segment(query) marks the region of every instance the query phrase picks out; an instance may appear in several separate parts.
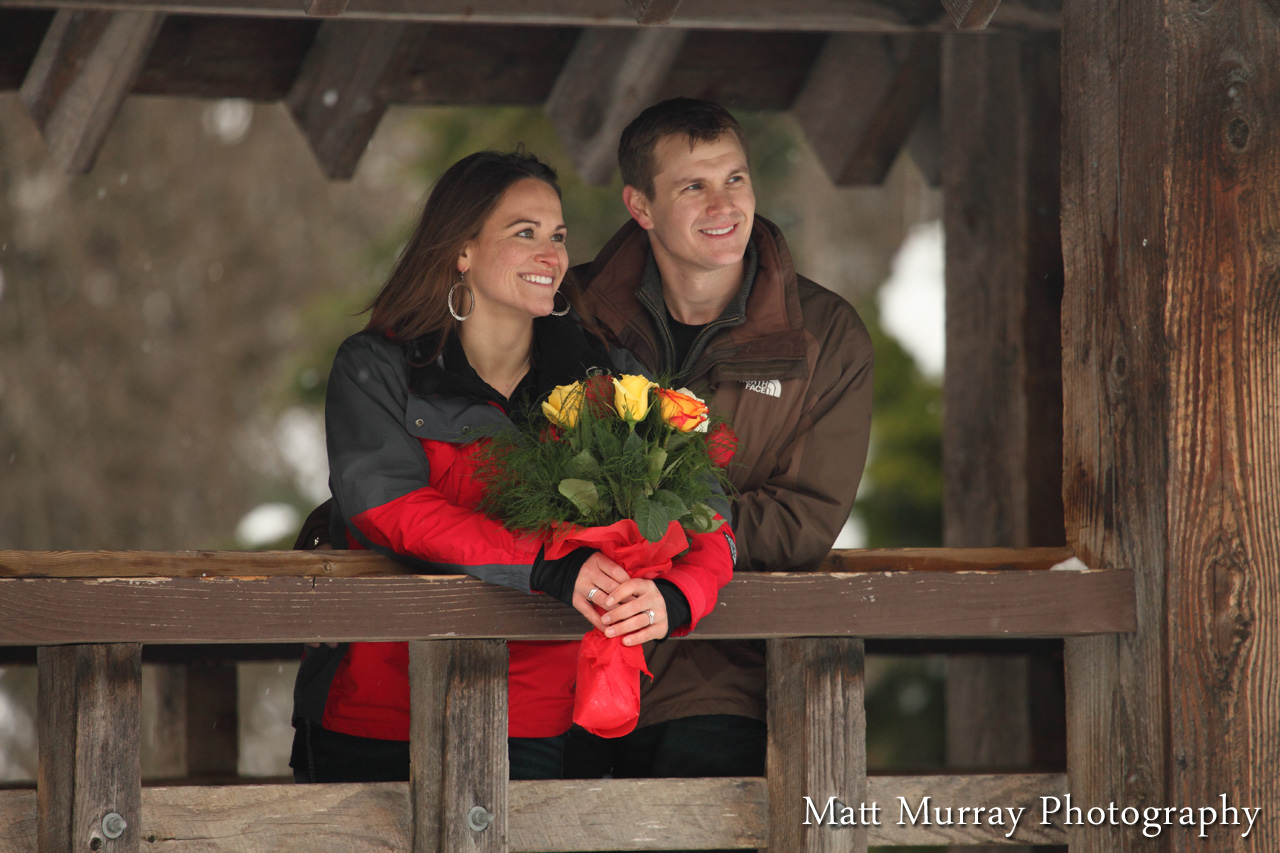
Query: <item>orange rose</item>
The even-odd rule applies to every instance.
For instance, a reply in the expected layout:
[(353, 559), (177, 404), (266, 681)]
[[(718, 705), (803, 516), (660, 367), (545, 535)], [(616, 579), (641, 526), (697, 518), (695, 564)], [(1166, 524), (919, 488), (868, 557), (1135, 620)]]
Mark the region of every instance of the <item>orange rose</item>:
[(707, 428), (708, 409), (705, 403), (686, 389), (675, 391), (658, 387), (655, 391), (659, 401), (663, 420), (669, 425), (682, 432), (700, 431), (705, 432)]

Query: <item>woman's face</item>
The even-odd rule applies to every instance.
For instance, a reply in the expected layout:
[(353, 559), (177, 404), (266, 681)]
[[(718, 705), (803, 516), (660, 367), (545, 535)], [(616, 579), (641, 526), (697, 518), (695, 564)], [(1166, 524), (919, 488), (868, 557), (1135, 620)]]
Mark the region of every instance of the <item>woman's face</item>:
[(502, 316), (527, 318), (547, 315), (554, 309), (556, 292), (569, 268), (565, 240), (567, 231), (559, 198), (553, 188), (541, 180), (527, 177), (507, 189), (475, 238), (467, 243), (458, 260), (458, 268), (475, 295), (475, 315), (496, 319)]

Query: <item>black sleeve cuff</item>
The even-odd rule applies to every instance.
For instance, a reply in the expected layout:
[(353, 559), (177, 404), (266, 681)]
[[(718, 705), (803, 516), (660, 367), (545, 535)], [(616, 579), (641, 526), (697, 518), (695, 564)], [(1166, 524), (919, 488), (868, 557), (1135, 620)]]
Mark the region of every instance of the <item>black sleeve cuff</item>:
[(540, 549), (532, 567), (530, 578), (530, 590), (543, 592), (570, 606), (578, 574), (581, 568), (594, 552), (592, 548), (580, 547), (564, 556), (554, 559), (547, 559), (544, 555), (545, 549)]
[(692, 620), (691, 609), (685, 596), (673, 582), (658, 577), (654, 582), (664, 600), (667, 612), (668, 622), (668, 634), (688, 626)]

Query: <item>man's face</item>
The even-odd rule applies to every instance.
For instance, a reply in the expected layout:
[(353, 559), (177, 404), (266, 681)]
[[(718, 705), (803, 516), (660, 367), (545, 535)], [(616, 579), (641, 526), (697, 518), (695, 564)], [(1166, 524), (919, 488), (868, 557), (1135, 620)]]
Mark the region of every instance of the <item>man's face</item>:
[(664, 257), (689, 275), (718, 271), (741, 263), (751, 232), (755, 207), (755, 199), (745, 153), (733, 132), (725, 132), (716, 142), (696, 144), (691, 150), (687, 136), (675, 135), (660, 138), (654, 149), (655, 174), (653, 196), (649, 198), (632, 186), (624, 189), (624, 200), (637, 223), (650, 232), (652, 249), (661, 262)]

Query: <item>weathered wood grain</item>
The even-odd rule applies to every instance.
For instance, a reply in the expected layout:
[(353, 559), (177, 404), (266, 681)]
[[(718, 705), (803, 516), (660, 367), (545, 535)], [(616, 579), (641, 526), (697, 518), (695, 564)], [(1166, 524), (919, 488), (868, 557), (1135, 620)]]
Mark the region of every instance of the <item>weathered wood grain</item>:
[(1141, 350), (1141, 358), (1164, 361), (1168, 375), (1167, 583), (1166, 594), (1169, 739), (1167, 760), (1170, 802), (1217, 804), (1225, 791), (1233, 802), (1262, 809), (1260, 819), (1246, 840), (1238, 830), (1222, 829), (1211, 834), (1215, 851), (1280, 850), (1280, 617), (1280, 411), (1280, 133), (1280, 27), (1262, 3), (1174, 5), (1167, 6), (1169, 135), (1164, 163), (1169, 192), (1165, 225), (1169, 255), (1163, 317), (1166, 348), (1163, 353)]
[(508, 657), (505, 643), (497, 640), (462, 640), (409, 643), (409, 673), (411, 697), (410, 760), (412, 831), (411, 853), (470, 851), (477, 853), (505, 853), (508, 849), (508, 706), (507, 691)]
[(958, 30), (980, 30), (986, 28), (1000, 6), (1000, 0), (941, 0), (943, 4)]
[(631, 10), (636, 22), (643, 25), (666, 24), (670, 22), (680, 5), (681, 0), (626, 0), (628, 6)]
[(72, 174), (86, 173), (92, 166), (103, 141), (142, 66), (165, 16), (156, 12), (103, 12), (63, 9), (55, 15), (18, 93), (62, 169)]
[[(875, 32), (954, 29), (953, 22), (938, 0), (787, 0), (686, 0), (679, 6), (678, 25), (684, 28), (789, 31)], [(518, 4), (502, 0), (416, 0), (412, 4), (399, 0), (365, 0), (346, 9), (343, 18), (388, 19), (446, 23), (514, 24), (540, 26), (635, 26), (636, 21), (628, 4), (614, 0), (527, 0)], [(114, 10), (129, 8), (187, 14), (302, 17), (306, 10), (295, 0), (79, 0), (78, 5), (87, 8)], [(996, 26), (1017, 31), (1060, 28), (1061, 4), (1055, 0), (1004, 0)], [(56, 8), (61, 0), (0, 0), (0, 7)], [(655, 0), (665, 6), (673, 0)]]
[(391, 100), (391, 92), (416, 54), (426, 29), (420, 25), (360, 21), (327, 21), (321, 26), (286, 99), (286, 105), (328, 178), (345, 180), (351, 178)]
[[(551, 600), (448, 575), (356, 578), (164, 579), (0, 579), (0, 645), (43, 645), (81, 642), (242, 643), (505, 637), (512, 639), (574, 639), (587, 629), (580, 615)], [(767, 574), (741, 576), (722, 591), (718, 607), (700, 623), (697, 638), (820, 636), (895, 637), (1049, 637), (1127, 631), (1133, 624), (1132, 574), (1124, 571), (991, 572), (987, 573)], [(734, 613), (752, 613), (746, 623)]]
[[(411, 575), (413, 570), (390, 559), (366, 552), (314, 551), (0, 551), (0, 578), (34, 577), (151, 578), (212, 578), (281, 576), (337, 578), (382, 575)], [(942, 548), (833, 550), (821, 568), (827, 572), (959, 572), (981, 570), (1047, 570), (1072, 558), (1072, 551), (1060, 548)]]
[[(110, 840), (110, 849), (119, 853), (135, 853), (139, 848), (141, 815), (140, 716), (141, 648), (135, 644), (50, 647), (40, 649), (38, 659), (38, 850), (43, 853), (102, 848)], [(111, 813), (121, 816), (129, 825), (114, 839), (104, 831), (104, 818)]]
[(347, 8), (348, 0), (302, 0), (303, 9), (306, 15), (313, 17), (340, 17)]
[(904, 35), (839, 34), (830, 36), (791, 109), (825, 171), (837, 185), (881, 183), (923, 110), (938, 97), (941, 39), (934, 33)]
[[(946, 231), (946, 381), (943, 388), (944, 544), (951, 547), (1053, 545), (1063, 543), (1060, 307), (1063, 271), (1058, 219), (1060, 106), (1059, 53), (1056, 35), (991, 34), (981, 37), (947, 35), (943, 52), (944, 224)], [(1065, 766), (1061, 657), (1056, 654), (1047, 661), (1004, 655), (998, 657), (948, 656), (946, 686), (947, 762), (955, 770), (986, 770)], [(1038, 732), (1059, 735), (1056, 748), (1032, 754)], [(1032, 692), (1049, 697), (1044, 714), (1032, 714)]]
[(639, 111), (655, 101), (655, 96), (664, 83), (685, 40), (686, 31), (672, 28), (618, 29), (584, 29), (562, 68), (544, 106), (545, 111), (566, 150), (573, 160), (577, 173), (589, 184), (606, 185), (616, 169), (618, 142), (623, 129)]
[[(767, 843), (768, 788), (764, 778), (617, 780), (510, 782), (510, 851), (654, 850), (663, 848), (764, 847)], [(143, 838), (149, 850), (188, 853), (310, 853), (317, 850), (387, 853), (409, 849), (409, 785), (405, 783), (368, 784), (145, 787), (142, 792)], [(1058, 774), (869, 777), (866, 802), (878, 802), (880, 826), (868, 826), (868, 841), (876, 847), (956, 843), (1059, 844), (1065, 836), (1061, 825), (1040, 825), (1040, 797), (1066, 794), (1066, 777)], [(35, 853), (36, 791), (0, 789), (0, 840), (6, 853)], [(1012, 838), (1004, 838), (1010, 826), (941, 826), (930, 810), (930, 824), (910, 822), (927, 796), (930, 809), (978, 805), (1027, 809)], [(785, 819), (802, 825), (807, 815), (803, 801)]]
[[(768, 642), (768, 720), (767, 771), (769, 794), (769, 853), (866, 853), (868, 837), (867, 827), (875, 812), (866, 815), (860, 807), (868, 801), (866, 765), (866, 719), (864, 699), (864, 654), (861, 640), (841, 639), (772, 640)], [(859, 820), (854, 826), (808, 826), (796, 817), (806, 796), (825, 804), (831, 796), (859, 811)]]

